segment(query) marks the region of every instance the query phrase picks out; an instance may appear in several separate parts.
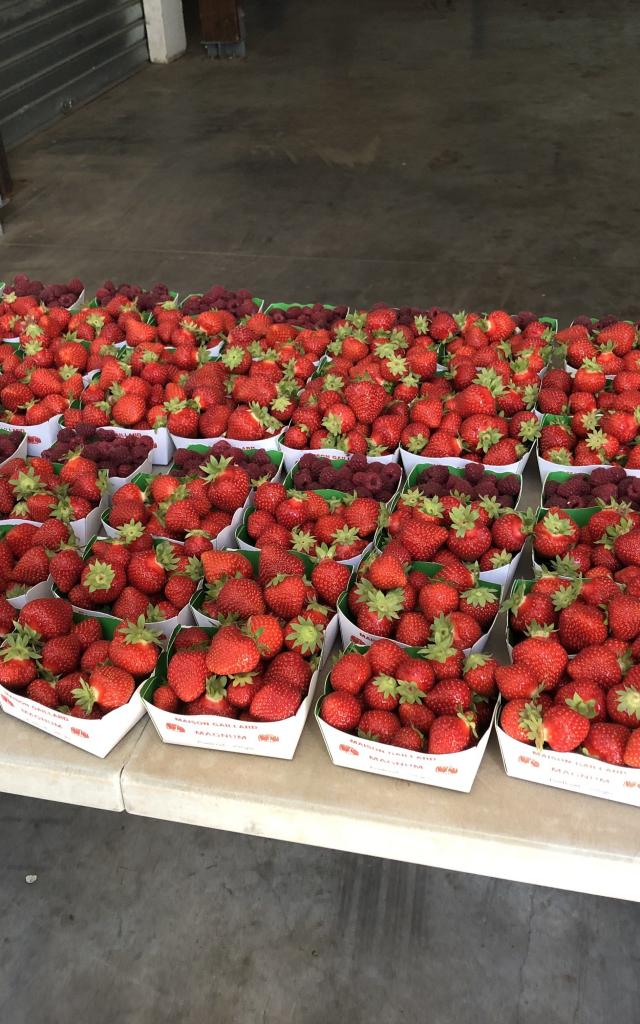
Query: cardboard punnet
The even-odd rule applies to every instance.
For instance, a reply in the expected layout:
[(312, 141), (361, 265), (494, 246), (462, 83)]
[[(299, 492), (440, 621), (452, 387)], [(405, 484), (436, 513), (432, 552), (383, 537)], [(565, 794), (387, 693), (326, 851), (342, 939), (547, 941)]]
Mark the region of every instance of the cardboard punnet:
[(640, 769), (613, 765), (576, 752), (562, 753), (547, 749), (537, 750), (535, 746), (515, 740), (502, 730), (497, 719), (496, 730), (505, 771), (508, 776), (531, 782), (640, 807)]
[(198, 446), (211, 447), (220, 441), (225, 441), (233, 447), (246, 449), (249, 446), (254, 449), (261, 449), (267, 451), (279, 451), (280, 449), (278, 444), (279, 434), (260, 440), (255, 440), (247, 441), (246, 439), (240, 440), (229, 437), (225, 434), (210, 438), (191, 438), (183, 437), (173, 434), (169, 434), (171, 441), (175, 448), (190, 448), (194, 446)]
[[(152, 701), (153, 690), (165, 680), (159, 672), (142, 688), (142, 699), (146, 710), (163, 742), (172, 744), (292, 760), (309, 712), (312, 708), (320, 669), (332, 647), (337, 633), (337, 620), (335, 616), (327, 627), (319, 665), (312, 675), (308, 693), (294, 716), (285, 720), (273, 722), (251, 722), (213, 716), (193, 716), (167, 712), (155, 707)], [(204, 627), (212, 637), (219, 627), (210, 625)]]
[[(248, 518), (255, 509), (251, 506), (245, 509), (238, 525), (235, 531), (235, 541), (238, 548), (244, 551), (260, 551), (259, 547), (254, 543), (247, 532), (246, 526)], [(356, 568), (362, 560), (373, 548), (373, 540), (371, 540), (362, 551), (359, 555), (348, 559), (337, 559), (335, 560), (352, 568)], [(332, 489), (321, 489), (314, 492), (328, 500), (332, 498), (341, 498), (343, 493)]]
[[(29, 699), (20, 692), (11, 691), (0, 685), (0, 705), (5, 713), (98, 757), (104, 758), (144, 715), (144, 707), (140, 695), (144, 682), (138, 685), (129, 703), (106, 714), (102, 719), (92, 720), (80, 719), (47, 707)], [(100, 623), (104, 638), (111, 639), (120, 622), (112, 618), (101, 618)], [(76, 622), (93, 616), (76, 613), (73, 618)]]
[[(514, 554), (509, 563), (492, 570), (483, 571), (479, 573), (479, 579), (484, 582), (498, 584), (504, 590), (509, 586), (515, 575), (522, 554), (522, 550)], [(430, 462), (414, 467), (408, 475), (405, 484), (389, 504), (391, 512), (395, 509), (405, 492), (417, 486), (422, 472)], [(379, 529), (374, 538), (374, 544), (378, 550), (382, 550), (389, 538), (387, 530)], [(449, 470), (453, 475), (462, 477), (465, 469), (449, 466)], [(486, 470), (487, 475), (498, 478), (510, 475), (509, 473), (497, 472), (490, 470)], [(516, 511), (522, 496), (522, 478), (520, 478), (520, 488), (514, 509)]]
[[(50, 575), (46, 580), (33, 585), (26, 590), (21, 594), (7, 599), (14, 608), (20, 609), (28, 602), (39, 598), (50, 597), (52, 592), (52, 580)], [(32, 525), (39, 526), (43, 524), (19, 519), (3, 519), (0, 523), (0, 538), (3, 538), (14, 526), (23, 525), (28, 522)]]
[(17, 429), (25, 429), (27, 436), (27, 455), (40, 455), (42, 451), (54, 444), (60, 428), (59, 425), (60, 417), (57, 413), (56, 415), (47, 420), (42, 423), (27, 425), (23, 428), (4, 422), (0, 422), (0, 430), (9, 431)]
[(5, 459), (0, 462), (0, 468), (7, 465), (11, 460), (21, 458), (26, 458), (28, 453), (28, 436), (26, 432), (20, 428), (16, 427), (11, 427), (7, 430), (0, 427), (0, 434), (4, 434), (8, 433), (17, 432), (21, 434), (21, 439), (15, 451)]
[[(495, 708), (490, 723), (476, 745), (459, 753), (444, 755), (431, 754), (392, 746), (343, 732), (327, 724), (320, 716), (320, 710), (324, 697), (332, 691), (328, 676), (323, 693), (316, 703), (314, 714), (332, 762), (339, 766), (463, 792), (470, 792), (489, 740), (496, 714)], [(418, 657), (416, 648), (406, 648), (411, 657)], [(367, 648), (350, 645), (349, 649), (364, 652)]]
[[(168, 619), (146, 622), (147, 627), (153, 631), (168, 637), (172, 634), (177, 626), (186, 626), (194, 624), (189, 604), (176, 615)], [(97, 609), (88, 609), (72, 604), (74, 611), (82, 615), (91, 617), (113, 619), (118, 622), (124, 621), (111, 614)], [(94, 535), (84, 548), (83, 555), (84, 560), (90, 557), (94, 543), (98, 538)], [(53, 596), (69, 599), (54, 585), (52, 589)], [(155, 548), (163, 539), (154, 539), (153, 544)], [(172, 544), (177, 544), (181, 546), (182, 542), (176, 541), (171, 541)], [(149, 603), (153, 604), (153, 598), (149, 597)]]
[[(609, 463), (596, 463), (585, 465), (567, 465), (550, 461), (543, 457), (538, 442), (537, 449), (537, 459), (540, 476), (543, 488), (547, 477), (552, 473), (562, 472), (570, 475), (577, 474), (588, 474), (595, 469), (619, 464), (615, 462)], [(565, 426), (570, 429), (571, 423), (570, 417), (558, 415), (546, 414), (542, 418), (541, 423), (542, 427), (554, 424)], [(623, 466), (625, 473), (630, 476), (640, 477), (640, 470)]]
[[(288, 489), (296, 487), (294, 480), (294, 475), (299, 464), (297, 461), (292, 468), (288, 470), (283, 481), (283, 486)], [(404, 475), (400, 466), (400, 473), (397, 486), (395, 491), (387, 503), (387, 508), (393, 508), (392, 504), (395, 500), (401, 491), (403, 486)], [(341, 458), (335, 458), (331, 457), (331, 461), (335, 463), (337, 469), (341, 467), (350, 459), (343, 454)], [(303, 452), (303, 455), (312, 453)], [(323, 455), (325, 453), (313, 453)]]
[[(201, 607), (206, 597), (206, 589), (199, 589), (193, 596), (190, 603), (191, 611), (196, 624), (203, 627), (218, 626), (219, 622), (202, 611)], [(332, 646), (338, 635), (339, 615), (335, 614), (326, 629), (325, 641), (320, 656), (320, 666), (323, 665), (331, 650)], [(259, 565), (260, 551), (243, 550), (242, 553), (251, 564), (256, 578)], [(305, 566), (306, 574), (309, 575), (314, 565), (313, 561), (307, 556), (296, 552), (292, 552)], [(352, 571), (349, 583), (353, 583), (354, 575)]]
[[(354, 584), (353, 577), (347, 589), (340, 597), (337, 605), (343, 649), (351, 643), (369, 645), (380, 638), (381, 636), (372, 634), (358, 627), (351, 619), (348, 604), (348, 592)], [(481, 636), (472, 647), (464, 651), (465, 655), (472, 653), (478, 653), (484, 650), (495, 621), (495, 617), (488, 629)], [(412, 563), (410, 568), (419, 570), (430, 576), (434, 576), (441, 567), (438, 563), (432, 563), (416, 561)], [(491, 583), (482, 582), (478, 585), (494, 592), (500, 600), (501, 594), (501, 586)], [(410, 646), (399, 641), (393, 640), (400, 648), (407, 648)]]
[[(241, 523), (244, 512), (249, 506), (253, 495), (250, 493), (243, 506), (234, 512), (230, 524), (220, 531), (213, 540), (214, 546), (218, 549), (233, 546), (235, 542), (235, 536), (236, 530)], [(110, 508), (105, 508), (102, 512), (99, 527), (109, 539), (118, 539), (119, 535), (118, 530), (110, 525)], [(132, 478), (132, 482), (143, 488), (148, 485), (153, 475), (137, 473)], [(153, 535), (155, 540), (167, 540), (174, 541), (174, 538)], [(182, 541), (175, 541), (181, 544)]]
[[(549, 504), (545, 494), (547, 484), (551, 481), (559, 483), (563, 483), (567, 481), (576, 474), (566, 471), (571, 467), (562, 467), (561, 469), (547, 474), (542, 492), (541, 501), (541, 508), (543, 512), (548, 511), (553, 506)], [(623, 468), (626, 476), (636, 478), (639, 471), (634, 471)], [(611, 468), (606, 466), (598, 466), (587, 470), (583, 475), (590, 476), (594, 468), (604, 469)], [(592, 508), (596, 509), (596, 506), (589, 506), (585, 511)], [(562, 509), (568, 512), (572, 509)]]

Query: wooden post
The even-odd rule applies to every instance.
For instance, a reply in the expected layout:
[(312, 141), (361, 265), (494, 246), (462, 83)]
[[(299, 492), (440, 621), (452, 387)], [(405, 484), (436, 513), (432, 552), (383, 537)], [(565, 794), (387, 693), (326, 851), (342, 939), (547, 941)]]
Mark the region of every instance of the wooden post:
[(228, 43), (236, 43), (240, 41), (240, 27), (237, 0), (199, 0), (199, 7), (201, 31), (201, 38), (203, 42)]

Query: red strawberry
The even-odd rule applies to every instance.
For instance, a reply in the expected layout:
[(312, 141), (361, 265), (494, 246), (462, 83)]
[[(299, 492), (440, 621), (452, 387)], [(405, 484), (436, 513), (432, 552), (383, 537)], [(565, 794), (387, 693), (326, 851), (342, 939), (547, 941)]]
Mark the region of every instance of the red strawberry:
[(589, 756), (611, 764), (622, 766), (627, 763), (625, 759), (626, 748), (630, 737), (633, 733), (624, 725), (614, 723), (595, 721), (591, 725), (587, 736), (582, 745), (582, 752)]
[(296, 714), (302, 699), (302, 695), (300, 691), (283, 682), (267, 682), (254, 696), (249, 709), (252, 717), (256, 720), (265, 722), (278, 721), (289, 718)]
[(195, 700), (205, 692), (207, 673), (206, 651), (184, 651), (180, 650), (173, 653), (168, 663), (167, 680), (171, 688), (178, 698), (184, 702), (189, 703)]
[(428, 754), (451, 754), (467, 749), (473, 742), (475, 731), (475, 722), (472, 713), (444, 715), (435, 719), (429, 731), (428, 744)]
[(136, 677), (145, 677), (150, 675), (156, 667), (160, 642), (158, 635), (146, 627), (144, 618), (140, 617), (136, 624), (126, 623), (118, 627), (109, 646), (109, 658), (113, 664), (126, 670)]
[(43, 640), (47, 640), (57, 636), (68, 634), (71, 630), (73, 613), (72, 605), (67, 601), (54, 598), (42, 598), (27, 603), (21, 610), (18, 616), (18, 622), (22, 625), (27, 626), (39, 633)]
[(220, 628), (213, 638), (206, 656), (206, 665), (208, 672), (221, 676), (249, 673), (256, 669), (260, 661), (260, 654), (257, 644), (251, 637), (244, 634), (235, 626), (229, 625)]
[(624, 761), (625, 765), (634, 768), (640, 767), (640, 729), (635, 728), (630, 734), (625, 747), (624, 754)]
[(612, 687), (607, 691), (606, 704), (609, 718), (613, 721), (631, 728), (637, 728), (640, 724), (640, 688), (633, 685), (628, 685), (624, 683)]
[(96, 703), (105, 711), (113, 710), (125, 704), (130, 700), (135, 688), (135, 682), (133, 676), (128, 672), (112, 665), (100, 665), (94, 669), (89, 678), (88, 682), (83, 682), (74, 693), (78, 705), (89, 714)]
[(398, 718), (393, 712), (372, 710), (363, 712), (358, 728), (358, 736), (383, 743), (389, 744), (401, 726)]
[(590, 730), (590, 720), (564, 704), (555, 704), (550, 708), (544, 711), (537, 725), (536, 734), (536, 744), (540, 749), (545, 742), (555, 751), (564, 752), (573, 751), (583, 743)]
[(337, 691), (327, 694), (320, 707), (320, 717), (329, 725), (341, 731), (350, 732), (357, 728), (362, 714), (362, 708), (360, 702), (350, 693)]
[(282, 618), (291, 619), (301, 614), (306, 598), (306, 587), (302, 576), (287, 576), (279, 573), (271, 579), (265, 588), (264, 597), (268, 608)]

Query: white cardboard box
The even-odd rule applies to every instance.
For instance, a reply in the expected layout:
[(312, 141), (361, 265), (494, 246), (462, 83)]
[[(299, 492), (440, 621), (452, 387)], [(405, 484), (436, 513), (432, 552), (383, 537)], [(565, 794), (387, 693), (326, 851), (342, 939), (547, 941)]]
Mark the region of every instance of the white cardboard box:
[(495, 711), (489, 726), (477, 745), (459, 753), (444, 755), (438, 755), (409, 750), (377, 742), (342, 732), (330, 726), (319, 717), (320, 699), (316, 706), (316, 720), (333, 763), (339, 766), (468, 793), (471, 789), (488, 743), (495, 716)]
[[(216, 716), (191, 716), (166, 712), (155, 707), (151, 701), (143, 697), (144, 705), (161, 739), (165, 743), (292, 760), (314, 698), (320, 669), (331, 651), (337, 632), (337, 619), (335, 615), (327, 628), (319, 666), (313, 674), (308, 693), (294, 717), (280, 721), (263, 723), (224, 718)], [(203, 624), (211, 627), (211, 619)]]
[(528, 781), (640, 807), (640, 769), (616, 766), (575, 752), (561, 753), (547, 749), (537, 750), (535, 746), (526, 744), (514, 739), (504, 732), (496, 722), (496, 730), (505, 770), (509, 776)]

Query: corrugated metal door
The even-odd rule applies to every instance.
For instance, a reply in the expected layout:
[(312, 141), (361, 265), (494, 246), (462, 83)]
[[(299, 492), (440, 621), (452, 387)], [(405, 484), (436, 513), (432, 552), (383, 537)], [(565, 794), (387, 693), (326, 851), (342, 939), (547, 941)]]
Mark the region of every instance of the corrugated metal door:
[(124, 78), (148, 60), (148, 53), (142, 0), (0, 0), (0, 129), (6, 148), (49, 124), (76, 105), (94, 97), (106, 88)]

